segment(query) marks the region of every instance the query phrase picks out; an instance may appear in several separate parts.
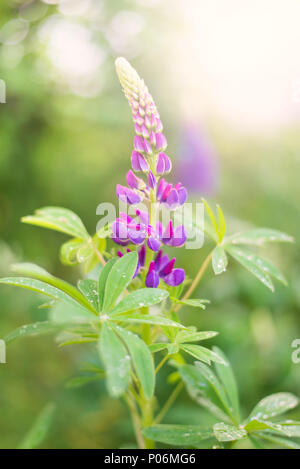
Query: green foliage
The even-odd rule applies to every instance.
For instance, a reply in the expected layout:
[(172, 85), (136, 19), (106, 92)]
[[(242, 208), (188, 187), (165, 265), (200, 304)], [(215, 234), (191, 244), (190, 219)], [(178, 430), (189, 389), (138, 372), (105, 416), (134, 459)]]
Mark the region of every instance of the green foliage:
[(43, 442), (45, 438), (46, 438), (51, 426), (55, 410), (54, 404), (48, 404), (42, 411), (38, 417), (32, 428), (31, 428), (19, 447), (19, 449), (37, 449)]

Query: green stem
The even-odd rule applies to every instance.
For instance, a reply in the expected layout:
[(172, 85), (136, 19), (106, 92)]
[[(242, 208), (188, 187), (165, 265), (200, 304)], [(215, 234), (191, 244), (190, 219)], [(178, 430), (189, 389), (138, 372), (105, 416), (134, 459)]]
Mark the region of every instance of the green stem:
[(142, 434), (142, 428), (139, 415), (134, 400), (129, 396), (125, 395), (125, 400), (129, 408), (131, 415), (134, 429), (139, 449), (145, 449), (146, 445), (145, 441)]
[(183, 388), (183, 382), (179, 382), (178, 384), (173, 391), (164, 405), (157, 417), (155, 418), (154, 423), (155, 424), (156, 424), (160, 423), (179, 395), (181, 391)]
[[(211, 251), (206, 258), (200, 268), (196, 276), (191, 285), (187, 291), (184, 295), (182, 299), (184, 300), (189, 298), (194, 291), (204, 274), (211, 260), (213, 251)], [(182, 306), (182, 304), (178, 304), (173, 311), (178, 312), (179, 310)]]
[[(142, 422), (143, 428), (150, 427), (153, 423), (153, 401), (152, 399), (150, 400), (145, 400), (142, 409)], [(144, 438), (145, 446), (146, 449), (154, 449), (155, 447), (155, 443), (152, 439)]]

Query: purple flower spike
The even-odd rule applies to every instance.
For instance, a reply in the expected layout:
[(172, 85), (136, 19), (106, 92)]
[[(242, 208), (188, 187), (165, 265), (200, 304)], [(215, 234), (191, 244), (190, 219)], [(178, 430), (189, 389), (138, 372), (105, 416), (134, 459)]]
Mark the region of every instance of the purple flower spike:
[(126, 187), (118, 184), (116, 190), (117, 196), (121, 201), (126, 203), (129, 204), (137, 204), (141, 202), (141, 196), (135, 192), (133, 190)]
[(157, 183), (156, 179), (152, 172), (150, 171), (148, 175), (148, 184), (151, 189), (154, 189), (156, 187)]
[(153, 260), (150, 264), (148, 273), (147, 274), (145, 283), (147, 288), (157, 288), (159, 284), (159, 276), (155, 269), (155, 264)]
[(156, 133), (156, 150), (159, 151), (164, 151), (167, 147), (167, 141), (165, 135), (161, 133)]
[(141, 190), (145, 189), (146, 185), (144, 181), (136, 176), (133, 172), (132, 170), (129, 170), (126, 177), (127, 182), (131, 189), (137, 189)]
[(141, 154), (136, 151), (133, 151), (131, 157), (132, 167), (134, 171), (139, 172), (139, 171), (146, 172), (149, 170), (149, 166), (145, 159)]

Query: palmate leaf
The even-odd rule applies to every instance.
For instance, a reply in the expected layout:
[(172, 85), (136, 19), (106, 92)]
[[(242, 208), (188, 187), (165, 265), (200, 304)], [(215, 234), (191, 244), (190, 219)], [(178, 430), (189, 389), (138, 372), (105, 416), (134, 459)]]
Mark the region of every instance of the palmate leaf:
[(277, 393), (266, 397), (257, 404), (251, 413), (248, 419), (248, 422), (253, 419), (263, 420), (267, 420), (276, 416), (284, 413), (296, 407), (299, 403), (299, 399), (291, 393)]
[(141, 339), (135, 334), (120, 327), (115, 326), (114, 328), (115, 330), (125, 343), (128, 349), (131, 356), (134, 367), (144, 393), (146, 399), (150, 399), (153, 395), (155, 386), (155, 371), (153, 358), (151, 353), (145, 342)]
[(132, 279), (136, 270), (138, 261), (138, 256), (136, 252), (130, 252), (119, 259), (115, 262), (108, 274), (105, 286), (104, 298), (103, 303), (103, 311), (108, 311), (112, 308), (119, 297), (123, 292)]
[(102, 328), (99, 344), (100, 355), (103, 361), (106, 373), (107, 381), (107, 386), (109, 394), (113, 397), (119, 397), (127, 390), (130, 380), (131, 367), (130, 358), (126, 349), (119, 337), (112, 329), (109, 325), (104, 322)]
[(152, 440), (166, 444), (178, 446), (196, 446), (200, 445), (203, 440), (207, 440), (213, 437), (213, 433), (210, 429), (201, 427), (196, 425), (173, 425), (159, 424), (161, 425), (156, 425), (146, 428), (143, 432), (144, 436)]
[(218, 246), (214, 249), (212, 257), (212, 263), (213, 269), (215, 274), (218, 275), (226, 271), (226, 270), (228, 263), (228, 259), (225, 251), (223, 247), (222, 246)]
[(79, 303), (83, 306), (91, 309), (89, 303), (83, 295), (72, 285), (65, 281), (54, 276), (48, 272), (43, 268), (35, 264), (31, 263), (20, 263), (18, 264), (13, 264), (12, 269), (14, 273), (19, 274), (37, 279), (55, 287), (69, 295), (73, 298)]
[(253, 245), (260, 246), (266, 243), (271, 242), (294, 242), (294, 238), (286, 234), (276, 230), (264, 228), (258, 228), (239, 233), (238, 233), (226, 239), (226, 244), (239, 245), (245, 244), (246, 245)]
[[(0, 284), (16, 286), (34, 291), (40, 293), (49, 297), (56, 300), (62, 300), (73, 305), (80, 306), (79, 302), (68, 294), (61, 290), (53, 286), (39, 280), (23, 277), (9, 277), (0, 279)], [(90, 310), (92, 308), (89, 306)]]
[(36, 421), (31, 429), (28, 433), (19, 447), (19, 449), (35, 449), (43, 442), (47, 435), (50, 429), (52, 422), (55, 410), (55, 406), (52, 404), (48, 404), (43, 410), (38, 417)]
[(93, 312), (77, 304), (72, 305), (63, 301), (54, 302), (53, 306), (50, 310), (48, 316), (49, 321), (56, 323), (64, 323), (83, 324), (92, 323), (98, 321)]
[(222, 422), (215, 424), (213, 428), (214, 434), (216, 438), (219, 442), (226, 442), (239, 440), (244, 438), (247, 436), (247, 432), (242, 428), (237, 427), (235, 426), (229, 425), (223, 422)]
[(80, 218), (73, 212), (67, 209), (59, 207), (45, 207), (40, 209), (36, 210), (33, 216), (27, 216), (22, 218), (22, 222), (62, 232), (76, 238), (87, 239), (90, 237)]
[(168, 297), (169, 293), (165, 290), (160, 289), (156, 289), (142, 288), (131, 293), (127, 296), (122, 299), (118, 304), (110, 313), (111, 316), (117, 315), (131, 311), (137, 310), (137, 309), (150, 306), (159, 303)]

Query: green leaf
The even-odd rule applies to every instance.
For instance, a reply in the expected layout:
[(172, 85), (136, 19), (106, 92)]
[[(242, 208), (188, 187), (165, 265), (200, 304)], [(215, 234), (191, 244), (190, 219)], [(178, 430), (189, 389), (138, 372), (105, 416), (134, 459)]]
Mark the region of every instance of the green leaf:
[(21, 221), (28, 224), (36, 225), (42, 227), (47, 228), (65, 233), (73, 237), (82, 239), (89, 238), (89, 235), (80, 218), (73, 212), (67, 209), (58, 207), (45, 207), (35, 211), (35, 213), (33, 216), (29, 216), (23, 217)]
[(77, 254), (78, 250), (86, 243), (80, 238), (75, 238), (68, 241), (61, 246), (60, 251), (60, 259), (63, 264), (68, 265), (74, 265), (79, 263), (77, 256)]
[(170, 445), (183, 446), (197, 446), (204, 440), (211, 438), (213, 435), (212, 431), (199, 426), (193, 425), (166, 425), (162, 424), (160, 425), (156, 425), (146, 428), (143, 432), (145, 437), (155, 441)]
[(84, 280), (79, 280), (78, 285), (79, 290), (80, 290), (85, 297), (92, 306), (95, 311), (97, 312), (99, 308), (98, 301), (98, 291), (97, 286), (98, 288), (97, 282), (91, 279), (82, 279)]
[(284, 413), (296, 407), (299, 403), (299, 399), (292, 394), (288, 393), (277, 393), (266, 397), (257, 404), (249, 416), (248, 421), (254, 419), (263, 420), (267, 420), (276, 416)]
[(230, 363), (224, 353), (217, 347), (213, 347), (213, 351), (219, 355), (224, 360), (224, 364), (215, 363), (215, 367), (218, 377), (222, 383), (224, 387), (233, 410), (233, 415), (234, 415), (238, 424), (240, 421), (240, 409), (239, 400), (238, 389), (234, 374), (232, 369)]
[(299, 421), (295, 421), (290, 420), (283, 422), (279, 422), (281, 426), (285, 428), (286, 434), (290, 436), (291, 437), (295, 437), (300, 438), (300, 423)]
[(54, 415), (55, 407), (53, 404), (48, 404), (43, 410), (38, 417), (36, 421), (31, 429), (28, 433), (19, 447), (19, 449), (36, 449), (43, 442), (47, 435), (50, 429)]
[(136, 252), (130, 252), (119, 259), (115, 262), (110, 271), (108, 275), (105, 287), (105, 291), (103, 305), (103, 311), (109, 311), (113, 306), (121, 294), (125, 289), (132, 279), (137, 268), (138, 256)]
[[(214, 214), (212, 210), (207, 202), (204, 198), (202, 198), (202, 202), (204, 203), (208, 216), (216, 234), (218, 235), (218, 225)], [(219, 239), (219, 236), (218, 237)]]
[(21, 277), (10, 277), (8, 278), (4, 278), (0, 279), (0, 284), (16, 286), (34, 291), (40, 293), (49, 297), (57, 300), (61, 300), (78, 306), (78, 301), (61, 290), (53, 286), (39, 280), (29, 278)]
[(131, 293), (127, 296), (123, 298), (120, 302), (110, 313), (111, 317), (112, 316), (120, 314), (135, 310), (141, 308), (150, 306), (159, 303), (168, 297), (169, 293), (165, 290), (160, 289), (156, 289), (142, 288)]
[(221, 243), (225, 235), (226, 231), (226, 223), (224, 215), (222, 210), (220, 206), (218, 205), (217, 204), (218, 220), (218, 237), (219, 243)]
[(153, 353), (159, 352), (165, 349), (167, 349), (169, 344), (167, 343), (157, 343), (149, 345), (149, 350)]
[[(231, 248), (230, 250), (234, 249), (235, 250), (242, 251), (242, 255), (252, 262), (254, 264), (260, 269), (267, 274), (276, 279), (284, 285), (287, 286), (287, 282), (285, 278), (277, 268), (269, 261), (251, 252), (244, 249), (235, 248)], [(240, 251), (238, 254), (241, 255)]]
[(228, 263), (228, 259), (225, 251), (223, 247), (222, 246), (218, 246), (214, 249), (212, 257), (212, 263), (213, 269), (215, 274), (218, 275), (226, 271), (226, 270)]
[(98, 342), (98, 336), (93, 338), (91, 337), (82, 338), (72, 339), (59, 343), (59, 347), (61, 348), (67, 346), (76, 345), (80, 345), (93, 343)]
[(130, 380), (130, 375), (131, 369), (130, 358), (124, 345), (114, 331), (105, 323), (103, 323), (99, 345), (100, 354), (103, 361), (106, 372), (107, 380), (107, 386), (109, 394), (114, 397), (119, 397), (127, 390)]
[(152, 355), (149, 349), (143, 340), (142, 340), (135, 334), (129, 331), (125, 330), (120, 327), (115, 326), (115, 329), (119, 335), (125, 343), (128, 349), (131, 356), (134, 367), (136, 371), (137, 376), (141, 384), (146, 399), (150, 399), (153, 395), (155, 387), (155, 371), (153, 359)]
[(281, 433), (286, 436), (290, 437), (291, 436), (296, 436), (294, 435), (293, 435), (293, 431), (289, 432), (289, 429), (285, 427), (280, 424), (273, 423), (266, 420), (252, 419), (251, 420), (251, 421), (247, 423), (244, 427), (245, 429), (248, 433), (259, 432), (266, 430), (272, 431), (277, 433)]
[(105, 291), (106, 282), (109, 274), (112, 268), (118, 259), (119, 258), (113, 258), (107, 262), (103, 268), (100, 273), (99, 280), (98, 290), (99, 304), (100, 311), (102, 311)]
[(210, 302), (209, 300), (201, 299), (177, 299), (172, 297), (171, 300), (177, 303), (184, 304), (193, 307), (198, 307), (204, 310), (206, 309), (206, 304), (209, 304)]
[(176, 337), (176, 342), (179, 343), (185, 343), (196, 342), (210, 339), (218, 335), (218, 333), (213, 331), (204, 331), (198, 332), (186, 330), (184, 331), (179, 331)]
[(222, 422), (215, 424), (213, 428), (214, 434), (217, 440), (221, 442), (226, 442), (239, 440), (244, 438), (247, 436), (247, 432), (242, 428), (234, 427), (236, 426), (229, 425), (223, 422)]
[(276, 437), (272, 435), (268, 435), (264, 433), (263, 433), (256, 435), (260, 438), (272, 443), (278, 446), (281, 446), (290, 449), (300, 449), (300, 445), (292, 441), (285, 438), (277, 437), (276, 435)]
[(55, 303), (54, 307), (51, 308), (49, 312), (49, 320), (54, 323), (72, 323), (76, 324), (89, 323), (93, 322), (98, 321), (94, 313), (87, 309), (82, 307), (78, 304), (72, 304), (62, 301)]
[(89, 240), (86, 242), (80, 247), (79, 248), (76, 255), (78, 262), (81, 263), (86, 262), (94, 253), (94, 249), (93, 245), (92, 240), (90, 237)]
[(180, 345), (180, 348), (198, 360), (202, 361), (210, 365), (212, 361), (215, 362), (224, 363), (223, 359), (217, 354), (202, 346), (193, 344), (188, 344), (186, 345)]
[(43, 268), (35, 264), (29, 263), (21, 263), (17, 264), (13, 264), (12, 267), (13, 272), (19, 274), (37, 279), (55, 287), (69, 295), (73, 298), (83, 306), (91, 309), (89, 303), (81, 293), (72, 285), (65, 281), (54, 276), (48, 272)]
[(51, 334), (56, 332), (59, 330), (65, 329), (71, 325), (69, 324), (55, 324), (48, 321), (38, 322), (32, 324), (24, 325), (18, 328), (12, 332), (7, 335), (4, 340), (7, 344), (19, 338), (31, 336), (35, 336)]
[(257, 228), (259, 229), (254, 229), (233, 235), (226, 240), (226, 244), (240, 244), (255, 245), (260, 246), (268, 242), (294, 242), (294, 238), (286, 234), (276, 230), (264, 228)]
[(229, 421), (228, 414), (228, 402), (223, 388), (211, 369), (203, 364), (201, 370), (198, 363), (198, 366), (186, 365), (181, 366), (178, 370), (183, 380), (192, 399), (205, 408), (219, 419)]
[(180, 328), (184, 329), (184, 326), (181, 324), (159, 315), (152, 316), (148, 314), (130, 313), (131, 314), (116, 315), (111, 317), (111, 321), (131, 322), (156, 325), (169, 327)]
[(239, 248), (234, 247), (230, 246), (232, 247), (227, 247), (227, 252), (256, 277), (267, 287), (274, 293), (274, 286), (270, 277), (260, 266), (256, 264), (254, 260), (254, 256)]

